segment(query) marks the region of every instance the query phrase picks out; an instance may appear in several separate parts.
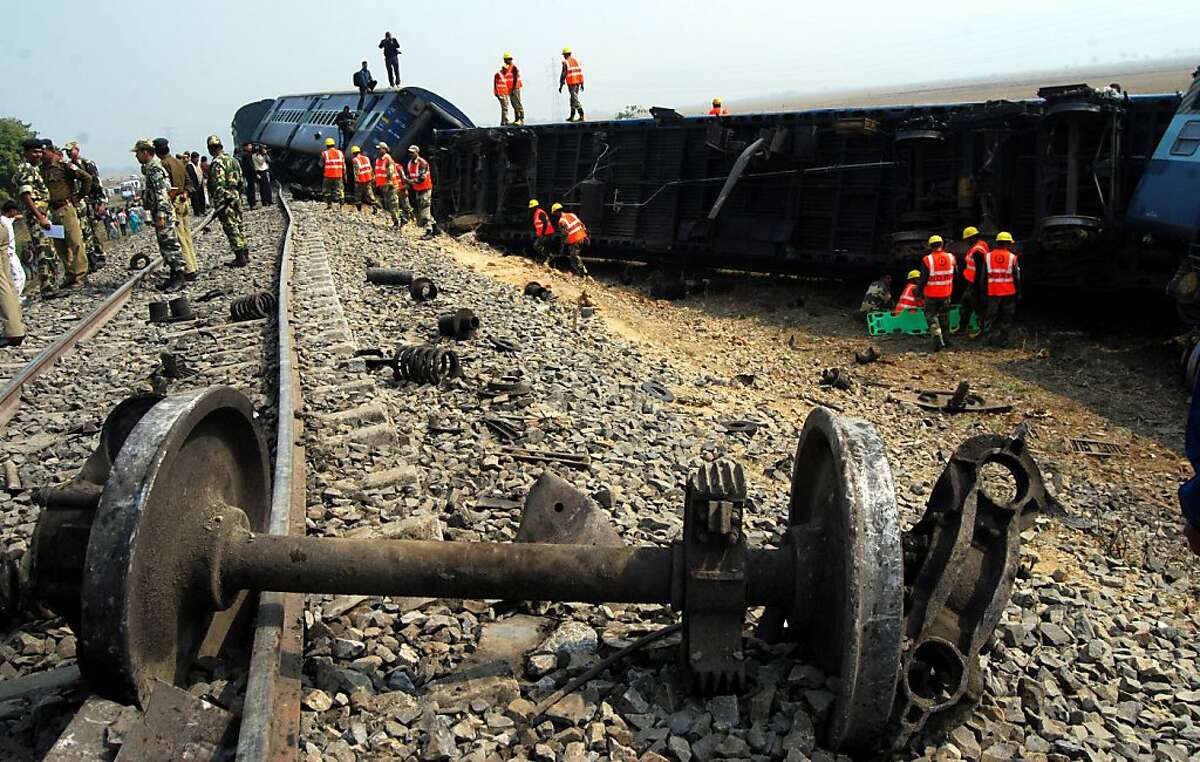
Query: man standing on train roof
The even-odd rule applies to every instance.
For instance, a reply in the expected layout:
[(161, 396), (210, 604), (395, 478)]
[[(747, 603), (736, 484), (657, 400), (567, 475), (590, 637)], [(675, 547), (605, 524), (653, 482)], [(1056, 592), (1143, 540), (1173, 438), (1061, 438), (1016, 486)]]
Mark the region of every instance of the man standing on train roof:
[(398, 87), (400, 83), (400, 75), (398, 58), (401, 52), (398, 41), (392, 37), (391, 31), (387, 31), (378, 46), (383, 52), (389, 87)]
[(373, 167), (369, 157), (361, 153), (360, 147), (356, 145), (351, 148), (352, 157), (351, 161), (355, 185), (355, 201), (357, 211), (361, 212), (365, 202), (373, 214), (375, 211), (375, 202), (374, 193), (372, 188), (374, 177)]
[(571, 112), (567, 121), (584, 121), (584, 111), (579, 96), (584, 89), (584, 79), (581, 67), (578, 61), (573, 55), (571, 48), (565, 46), (562, 51), (563, 62), (560, 77), (559, 93), (561, 93), (564, 85), (568, 88)]
[(344, 154), (336, 147), (335, 142), (332, 138), (325, 138), (325, 147), (320, 156), (320, 161), (323, 178), (322, 185), (323, 195), (326, 202), (326, 208), (331, 208), (335, 199), (340, 206), (344, 201), (344, 186), (345, 164)]
[(980, 270), (981, 289), (986, 295), (985, 323), (984, 328), (989, 346), (1002, 346), (1007, 343), (1010, 329), (1020, 297), (1020, 273), (1017, 255), (1009, 250), (1014, 242), (1011, 234), (1005, 230), (997, 234), (995, 248), (982, 258), (985, 264)]
[(935, 352), (951, 346), (945, 335), (949, 333), (948, 315), (950, 298), (953, 290), (955, 270), (955, 257), (944, 250), (944, 242), (941, 236), (934, 234), (927, 240), (931, 251), (921, 261), (921, 277), (918, 289), (919, 294), (925, 301), (925, 313)]
[(175, 228), (175, 210), (170, 196), (171, 182), (166, 169), (155, 153), (154, 146), (148, 139), (137, 140), (132, 150), (141, 166), (144, 179), (143, 203), (153, 223), (160, 252), (170, 269), (170, 276), (157, 287), (162, 291), (177, 291), (185, 286), (184, 261)]
[(521, 95), (522, 83), (519, 70), (513, 61), (513, 55), (506, 51), (503, 55), (503, 65), (500, 70), (506, 81), (508, 98), (513, 110), (513, 125), (524, 125), (524, 113)]
[(500, 107), (500, 125), (505, 126), (509, 124), (508, 114), (509, 108), (509, 99), (508, 82), (502, 67), (500, 70), (495, 72), (493, 78), (493, 92), (499, 103)]
[(554, 203), (551, 208), (551, 219), (555, 228), (555, 235), (559, 240), (562, 256), (566, 258), (571, 269), (578, 275), (587, 276), (588, 272), (580, 256), (580, 251), (590, 238), (587, 229), (577, 215), (564, 211), (561, 203)]
[(712, 100), (711, 107), (707, 114), (710, 116), (728, 116), (730, 111), (722, 106), (721, 98), (715, 96)]
[(241, 199), (244, 179), (238, 162), (224, 152), (220, 137), (211, 134), (207, 139), (207, 151), (213, 158), (208, 168), (207, 181), (209, 199), (226, 235), (235, 257), (233, 261), (224, 264), (229, 267), (243, 267), (249, 263), (249, 251), (243, 225)]
[(962, 240), (968, 248), (964, 255), (961, 271), (965, 284), (960, 303), (960, 325), (964, 326), (969, 338), (977, 338), (980, 331), (970, 329), (971, 318), (976, 315), (982, 324), (982, 300), (979, 294), (976, 274), (978, 270), (984, 266), (986, 256), (990, 248), (976, 227), (968, 226), (963, 231)]
[[(409, 158), (405, 170), (405, 175), (414, 192), (414, 204), (417, 222), (420, 227), (429, 227), (432, 221), (431, 210), (433, 182), (428, 161), (420, 156), (420, 148), (415, 145), (410, 145), (408, 149)], [(430, 228), (430, 234), (434, 229)]]
[(553, 244), (556, 240), (555, 235), (555, 228), (548, 213), (540, 206), (537, 199), (531, 199), (528, 204), (531, 211), (533, 232), (535, 236), (533, 246), (538, 261), (544, 263), (549, 260), (553, 252)]

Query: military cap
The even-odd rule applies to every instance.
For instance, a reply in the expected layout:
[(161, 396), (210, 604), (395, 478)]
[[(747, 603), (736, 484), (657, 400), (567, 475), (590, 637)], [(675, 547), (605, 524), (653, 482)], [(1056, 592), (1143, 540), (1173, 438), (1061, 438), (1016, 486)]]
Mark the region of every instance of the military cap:
[(73, 140), (65, 144), (64, 148), (69, 151), (69, 150), (79, 148), (79, 145), (77, 141)]
[(218, 146), (222, 145), (221, 139), (216, 135), (210, 135), (207, 139), (207, 145), (212, 146)]
[(152, 142), (153, 147), (156, 149), (167, 148), (169, 147), (169, 143), (168, 139), (161, 137), (155, 138)]
[(40, 142), (42, 147), (49, 150), (55, 150), (55, 145), (52, 139), (46, 138), (42, 138)]
[(151, 141), (143, 138), (136, 141), (131, 151), (133, 152), (144, 151), (154, 151), (154, 146)]
[(21, 143), (24, 150), (41, 149), (43, 146), (42, 140), (38, 138), (28, 138)]

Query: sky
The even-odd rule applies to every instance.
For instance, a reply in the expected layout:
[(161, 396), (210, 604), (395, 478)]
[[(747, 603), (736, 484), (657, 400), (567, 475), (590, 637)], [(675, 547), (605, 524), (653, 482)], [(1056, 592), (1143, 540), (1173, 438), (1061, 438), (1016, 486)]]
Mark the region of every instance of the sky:
[(356, 2), (189, 0), (58, 0), (50, 16), (39, 3), (21, 3), (5, 9), (5, 40), (0, 52), (0, 116), (18, 117), (61, 144), (76, 138), (106, 176), (134, 166), (128, 150), (138, 137), (169, 137), (174, 148), (202, 150), (205, 136), (216, 132), (228, 141), (233, 113), (245, 103), (289, 93), (350, 89), (351, 76), (365, 58), (377, 80), (387, 82), (378, 42), (387, 30), (400, 40), (402, 83), (432, 89), (464, 110), (479, 125), (497, 124), (500, 115), (490, 87), (503, 52), (512, 52), (523, 74), (527, 123), (566, 118), (566, 96), (556, 93), (562, 47), (572, 47), (586, 74), (584, 102), (590, 117), (602, 117), (632, 103), (694, 110), (716, 94), (728, 101), (787, 93), (809, 93), (1191, 56), (1200, 64), (1194, 0), (1012, 0), (995, 4), (933, 0), (837, 3), (677, 0), (580, 2), (361, 0)]

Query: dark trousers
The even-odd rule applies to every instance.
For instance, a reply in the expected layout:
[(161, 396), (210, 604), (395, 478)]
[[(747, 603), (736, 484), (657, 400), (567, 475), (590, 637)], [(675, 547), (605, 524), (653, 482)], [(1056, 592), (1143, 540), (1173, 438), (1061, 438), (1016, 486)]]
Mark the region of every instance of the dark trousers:
[(191, 195), (191, 201), (193, 209), (193, 213), (198, 216), (205, 214), (206, 208), (204, 193), (202, 190), (196, 190)]
[(986, 334), (988, 344), (997, 346), (1007, 344), (1009, 337), (1011, 326), (1014, 320), (1017, 301), (1016, 297), (1010, 296), (1003, 297), (989, 296), (986, 301), (986, 317), (984, 330)]
[(385, 64), (389, 85), (393, 87), (400, 85), (400, 78), (398, 57), (391, 57), (385, 56)]
[(940, 345), (949, 333), (948, 320), (948, 314), (950, 305), (947, 297), (939, 298), (925, 297), (925, 315), (929, 328), (930, 334), (934, 339), (935, 344)]
[[(339, 150), (345, 151), (348, 145), (351, 133), (350, 131), (342, 130), (339, 127)], [(360, 108), (361, 106), (361, 99), (360, 101)]]
[(256, 191), (257, 179), (254, 172), (245, 175), (245, 190), (249, 208), (253, 209), (256, 205)]
[(269, 171), (263, 171), (258, 173), (258, 177), (259, 193), (264, 206), (272, 204), (271, 180)]

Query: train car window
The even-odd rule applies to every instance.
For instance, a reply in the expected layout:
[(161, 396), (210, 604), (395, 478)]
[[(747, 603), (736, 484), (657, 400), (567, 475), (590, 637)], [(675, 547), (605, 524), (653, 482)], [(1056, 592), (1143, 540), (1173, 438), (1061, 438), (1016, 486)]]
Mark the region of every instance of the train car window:
[(1200, 120), (1190, 120), (1183, 125), (1169, 153), (1174, 156), (1194, 156), (1200, 146)]

